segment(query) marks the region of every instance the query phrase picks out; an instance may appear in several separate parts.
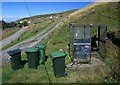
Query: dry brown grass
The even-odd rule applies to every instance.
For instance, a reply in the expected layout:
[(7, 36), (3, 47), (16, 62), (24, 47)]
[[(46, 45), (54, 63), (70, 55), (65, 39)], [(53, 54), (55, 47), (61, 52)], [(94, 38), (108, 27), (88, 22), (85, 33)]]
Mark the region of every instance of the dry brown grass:
[(2, 39), (0, 39), (0, 40), (4, 39), (8, 37), (19, 30), (21, 28), (14, 28), (12, 29), (13, 28), (9, 29), (2, 30)]
[(87, 12), (92, 11), (90, 12), (94, 11), (94, 8), (99, 5), (104, 3), (93, 3), (81, 9), (79, 9), (79, 10), (74, 12), (67, 17), (72, 18), (73, 18), (77, 16), (82, 16), (86, 15)]

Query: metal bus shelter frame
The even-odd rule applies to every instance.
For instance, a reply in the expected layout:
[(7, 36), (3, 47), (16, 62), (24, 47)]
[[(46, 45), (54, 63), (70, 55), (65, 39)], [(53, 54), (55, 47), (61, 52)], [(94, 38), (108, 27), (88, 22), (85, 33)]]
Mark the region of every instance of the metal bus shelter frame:
[[(91, 61), (91, 34), (92, 36), (91, 31), (91, 30), (93, 27), (97, 27), (97, 31), (98, 41), (98, 52), (102, 58), (104, 60), (106, 57), (106, 34), (108, 25), (102, 24), (86, 24), (74, 23), (70, 23), (69, 26), (70, 30), (69, 34), (70, 32), (70, 36), (69, 51), (69, 55), (71, 59), (72, 62), (75, 62), (76, 60), (82, 62), (83, 63), (87, 63), (85, 62), (90, 63)], [(87, 61), (81, 61), (82, 58), (81, 57), (77, 58), (76, 59), (75, 52), (75, 45), (77, 44), (79, 46), (80, 44), (82, 48), (82, 43), (78, 43), (80, 42), (76, 43), (74, 43), (75, 38), (74, 37), (74, 32), (76, 28), (74, 27), (78, 27), (79, 30), (82, 26), (84, 30), (84, 37), (86, 34), (85, 33), (86, 29), (85, 29), (86, 27), (89, 32), (87, 33), (90, 33), (88, 37), (90, 38), (89, 40), (90, 40), (88, 43), (84, 42), (83, 43), (83, 47), (89, 47), (88, 51), (86, 51), (85, 56), (86, 54), (89, 58), (88, 57)], [(102, 52), (101, 47), (102, 49), (101, 44), (105, 45), (104, 46), (103, 49), (104, 47), (103, 51), (105, 52)], [(102, 31), (103, 29), (103, 34), (101, 33)]]

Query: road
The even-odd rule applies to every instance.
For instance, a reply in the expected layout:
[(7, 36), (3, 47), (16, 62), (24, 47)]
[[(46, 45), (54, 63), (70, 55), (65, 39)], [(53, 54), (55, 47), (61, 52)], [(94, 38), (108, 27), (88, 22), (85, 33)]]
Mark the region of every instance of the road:
[(26, 49), (35, 45), (41, 41), (47, 38), (50, 34), (52, 32), (61, 24), (61, 21), (54, 23), (50, 25), (47, 29), (32, 37), (26, 40), (15, 45), (11, 47), (6, 50), (0, 52), (1, 55), (0, 56), (1, 56), (3, 57), (0, 57), (0, 60), (2, 60), (3, 62), (0, 61), (0, 65), (1, 67), (3, 63), (4, 65), (4, 62), (8, 61), (10, 57), (7, 53), (10, 49), (11, 50), (18, 48), (22, 50), (23, 51)]
[(26, 28), (27, 28), (29, 27), (26, 27), (22, 28), (18, 31), (10, 36), (6, 38), (1, 41), (0, 42), (0, 48), (1, 48), (8, 44), (12, 41), (18, 37), (24, 32)]

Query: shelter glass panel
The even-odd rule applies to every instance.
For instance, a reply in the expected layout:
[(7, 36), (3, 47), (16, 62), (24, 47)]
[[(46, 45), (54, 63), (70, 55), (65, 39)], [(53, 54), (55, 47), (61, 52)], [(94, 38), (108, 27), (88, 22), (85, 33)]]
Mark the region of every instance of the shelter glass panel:
[(91, 42), (90, 37), (90, 27), (88, 26), (74, 26), (73, 31), (72, 29), (73, 33), (73, 53), (72, 51), (74, 58), (78, 59), (82, 62), (89, 62), (91, 51), (91, 49), (90, 40)]

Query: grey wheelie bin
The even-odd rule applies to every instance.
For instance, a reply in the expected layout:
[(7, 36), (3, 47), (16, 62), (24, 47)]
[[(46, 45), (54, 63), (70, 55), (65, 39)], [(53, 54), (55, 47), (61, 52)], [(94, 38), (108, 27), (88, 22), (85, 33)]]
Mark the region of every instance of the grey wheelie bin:
[(13, 70), (17, 70), (22, 68), (23, 66), (21, 64), (21, 50), (19, 49), (14, 49), (16, 50), (11, 50), (7, 53), (12, 57), (10, 59), (11, 63), (11, 67)]
[(43, 44), (39, 44), (34, 47), (37, 48), (38, 48), (39, 56), (39, 60), (40, 58), (39, 62), (40, 64), (44, 64), (45, 62), (45, 50), (46, 46)]
[(54, 73), (55, 77), (65, 77), (66, 76), (65, 69), (65, 61), (66, 53), (58, 51), (51, 53), (50, 56), (52, 60)]
[(37, 69), (39, 59), (38, 56), (38, 49), (36, 48), (29, 48), (24, 52), (27, 54), (28, 66), (28, 67), (33, 69)]

